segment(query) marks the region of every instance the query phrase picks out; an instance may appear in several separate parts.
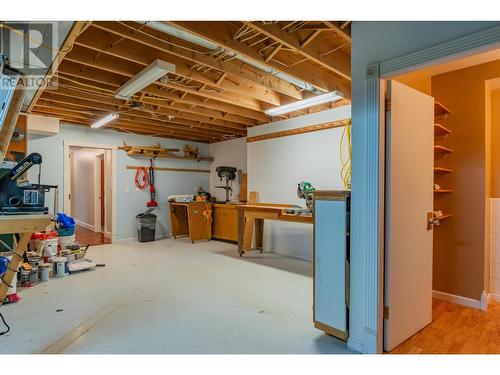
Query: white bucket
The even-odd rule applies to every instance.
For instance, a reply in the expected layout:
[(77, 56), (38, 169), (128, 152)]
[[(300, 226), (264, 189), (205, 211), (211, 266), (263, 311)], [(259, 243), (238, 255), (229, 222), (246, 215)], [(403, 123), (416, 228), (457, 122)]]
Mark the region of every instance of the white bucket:
[(58, 242), (58, 238), (54, 238), (50, 239), (46, 239), (42, 241), (43, 243), (43, 255), (49, 257), (53, 257), (57, 254)]
[(52, 257), (54, 277), (61, 277), (65, 276), (69, 274), (68, 269), (68, 262), (67, 258), (63, 257), (54, 257), (53, 259)]
[(59, 243), (61, 247), (61, 249), (65, 249), (68, 245), (68, 247), (74, 245), (75, 243), (75, 236), (74, 234), (70, 236), (63, 236), (59, 237)]

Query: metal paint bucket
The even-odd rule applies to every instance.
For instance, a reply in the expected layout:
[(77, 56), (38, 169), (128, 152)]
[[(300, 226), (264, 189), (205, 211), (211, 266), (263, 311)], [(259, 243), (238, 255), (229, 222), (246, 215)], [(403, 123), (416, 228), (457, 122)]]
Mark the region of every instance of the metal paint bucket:
[(34, 266), (32, 266), (32, 268), (30, 272), (29, 281), (31, 285), (37, 284), (39, 280), (38, 269), (38, 267)]
[(50, 266), (50, 264), (44, 263), (39, 266), (39, 270), (40, 280), (41, 282), (45, 282), (49, 280)]
[(33, 256), (28, 258), (29, 264), (33, 267), (38, 267), (41, 263), (42, 265), (43, 261), (42, 257), (38, 256)]
[(61, 277), (65, 276), (69, 274), (68, 267), (68, 262), (67, 258), (63, 257), (54, 257), (56, 258), (52, 258), (53, 266), (53, 272), (55, 277)]
[(30, 270), (21, 269), (20, 272), (21, 282), (21, 286), (29, 286), (30, 284)]

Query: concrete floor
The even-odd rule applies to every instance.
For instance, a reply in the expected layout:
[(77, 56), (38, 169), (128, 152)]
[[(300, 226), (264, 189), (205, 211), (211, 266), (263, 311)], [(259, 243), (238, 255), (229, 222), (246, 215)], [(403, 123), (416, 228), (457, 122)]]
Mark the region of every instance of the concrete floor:
[(1, 311), (11, 327), (11, 331), (0, 339), (0, 353), (349, 353), (345, 344), (314, 329), (312, 321), (312, 263), (273, 254), (250, 253), (239, 259), (234, 245), (216, 241), (202, 242), (192, 245), (188, 240), (168, 240), (139, 244), (134, 241), (92, 247), (87, 255), (98, 263), (106, 263), (105, 267), (49, 281), (32, 288), (20, 288), (21, 302), (2, 306)]

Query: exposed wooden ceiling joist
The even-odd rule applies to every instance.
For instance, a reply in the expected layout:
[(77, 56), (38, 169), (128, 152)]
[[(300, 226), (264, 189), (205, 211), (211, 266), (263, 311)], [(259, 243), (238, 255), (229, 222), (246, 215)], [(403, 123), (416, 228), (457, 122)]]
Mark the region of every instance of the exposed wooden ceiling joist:
[(145, 45), (176, 56), (181, 57), (190, 61), (196, 63), (254, 82), (267, 88), (298, 99), (302, 98), (301, 94), (294, 85), (275, 77), (268, 75), (257, 69), (234, 60), (227, 61), (213, 57), (206, 53), (194, 52), (187, 49), (178, 47), (180, 41), (176, 40), (175, 45), (166, 43), (173, 38), (165, 34), (161, 33), (149, 28), (147, 33), (141, 33), (121, 24), (110, 22), (96, 22), (91, 25), (101, 28), (101, 29)]
[(351, 43), (352, 41), (350, 34), (350, 32), (348, 32), (346, 28), (348, 25), (348, 23), (346, 24), (342, 22), (336, 21), (338, 22), (328, 21), (324, 21), (324, 24), (328, 26), (329, 28), (335, 32), (341, 37), (348, 42)]
[(151, 121), (191, 128), (197, 128), (204, 129), (215, 132), (230, 133), (245, 134), (245, 130), (240, 128), (232, 128), (222, 127), (217, 125), (185, 120), (179, 118), (175, 118), (171, 120), (163, 117), (153, 118), (146, 112), (136, 109), (124, 107), (120, 107), (103, 102), (98, 102), (85, 99), (77, 99), (54, 93), (44, 93), (41, 99), (41, 103), (50, 103), (57, 104), (62, 108), (71, 109), (71, 107), (85, 108), (100, 111), (102, 111), (102, 115), (111, 112), (120, 112), (120, 118), (126, 119), (132, 117), (140, 118), (143, 123), (151, 123)]
[(243, 23), (265, 35), (294, 50), (343, 78), (350, 81), (351, 77), (350, 58), (341, 51), (339, 50), (335, 52), (327, 54), (328, 50), (323, 49), (319, 46), (315, 44), (309, 44), (303, 45), (303, 41), (301, 41), (296, 33), (289, 33), (281, 28), (278, 23), (248, 22)]
[[(152, 95), (156, 95), (173, 100), (181, 102), (188, 102), (191, 104), (203, 106), (238, 115), (265, 122), (269, 121), (269, 117), (263, 113), (256, 110), (240, 107), (208, 98), (202, 95), (198, 95), (191, 92), (184, 96), (160, 89), (162, 85), (157, 84), (149, 86), (142, 91)], [(81, 66), (72, 62), (66, 61), (59, 67), (59, 72), (77, 78), (81, 78), (96, 82), (104, 83), (118, 88), (127, 82), (127, 78), (108, 72), (102, 71), (92, 67), (85, 67), (85, 69)]]
[[(30, 108), (33, 112), (55, 117), (72, 124), (88, 126), (111, 112), (119, 113), (119, 117), (106, 126), (120, 131), (204, 142), (214, 142), (246, 135), (246, 127), (270, 122), (271, 118), (264, 113), (266, 109), (314, 96), (318, 91), (341, 91), (346, 98), (350, 98), (350, 42), (350, 22), (341, 21), (310, 21), (250, 22), (228, 21), (206, 22), (169, 22), (174, 26), (211, 42), (211, 47), (188, 36), (173, 33), (157, 25), (126, 21), (107, 22), (96, 21), (76, 29), (54, 68), (58, 78), (59, 88), (40, 90)], [(128, 100), (116, 99), (116, 90), (157, 59), (175, 64), (176, 70), (139, 91)], [(331, 108), (328, 103), (281, 116), (288, 118)], [(317, 88), (316, 93), (310, 91), (294, 80), (305, 82)]]
[[(243, 81), (235, 82), (235, 79), (220, 79), (222, 75), (227, 76), (227, 73), (222, 73), (215, 71), (212, 72), (212, 76), (205, 74), (193, 69), (194, 63), (187, 60), (144, 45), (131, 40), (126, 40), (119, 43), (113, 43), (113, 39), (110, 35), (97, 28), (91, 28), (84, 33), (75, 43), (76, 46), (83, 47), (81, 50), (75, 49), (67, 56), (67, 59), (82, 57), (90, 59), (95, 63), (114, 63), (118, 60), (108, 58), (111, 56), (118, 58), (121, 65), (126, 63), (144, 67), (148, 65), (156, 59), (160, 59), (176, 65), (176, 72), (179, 76), (222, 89), (235, 94), (256, 99), (268, 104), (277, 105), (283, 104), (282, 99), (278, 93), (262, 85), (249, 81)], [(95, 51), (93, 54), (91, 50)]]
[(235, 51), (256, 62), (266, 64), (283, 73), (302, 81), (307, 82), (317, 87), (326, 92), (337, 90), (343, 93), (346, 98), (350, 99), (350, 84), (315, 66), (306, 63), (293, 65), (288, 67), (273, 60), (266, 62), (264, 57), (260, 55), (258, 51), (238, 41), (233, 39), (233, 31), (231, 27), (225, 23), (216, 23), (192, 21), (169, 21), (168, 23), (229, 49)]

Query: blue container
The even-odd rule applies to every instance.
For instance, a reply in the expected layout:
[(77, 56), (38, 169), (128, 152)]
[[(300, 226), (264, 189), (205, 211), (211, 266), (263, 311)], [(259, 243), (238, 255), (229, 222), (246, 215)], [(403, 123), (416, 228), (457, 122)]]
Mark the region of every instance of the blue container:
[(75, 222), (73, 218), (63, 213), (58, 213), (57, 216), (57, 220), (59, 228), (74, 228), (75, 224)]
[(75, 231), (75, 226), (68, 228), (61, 228), (61, 227), (57, 229), (57, 231), (60, 237), (71, 236), (73, 235)]

